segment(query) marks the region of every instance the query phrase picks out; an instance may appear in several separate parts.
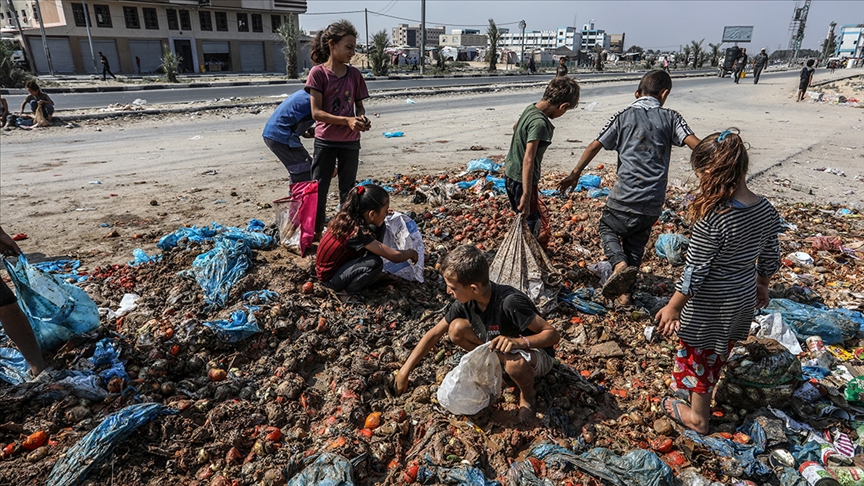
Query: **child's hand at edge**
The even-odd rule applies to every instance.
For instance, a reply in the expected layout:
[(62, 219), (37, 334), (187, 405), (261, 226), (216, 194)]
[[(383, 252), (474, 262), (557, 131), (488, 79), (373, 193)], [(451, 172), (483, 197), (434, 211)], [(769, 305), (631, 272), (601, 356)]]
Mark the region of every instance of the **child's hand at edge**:
[(402, 250), (408, 255), (408, 259), (413, 263), (417, 263), (419, 260), (419, 256), (416, 250), (412, 249), (408, 249), (406, 250)]
[(680, 310), (670, 305), (667, 305), (660, 310), (655, 316), (655, 321), (657, 321), (657, 330), (666, 337), (671, 337), (680, 331)]
[(769, 292), (767, 285), (757, 283), (756, 290), (756, 309), (761, 309), (767, 307), (770, 301)]
[(529, 194), (523, 193), (521, 197), (519, 206), (518, 208), (521, 215), (525, 217), (529, 216), (531, 213), (531, 199)]

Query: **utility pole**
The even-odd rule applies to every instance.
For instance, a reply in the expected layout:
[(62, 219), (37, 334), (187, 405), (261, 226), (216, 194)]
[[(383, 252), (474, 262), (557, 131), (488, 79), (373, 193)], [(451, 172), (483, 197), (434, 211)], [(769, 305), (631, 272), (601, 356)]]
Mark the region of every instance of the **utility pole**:
[(369, 41), (368, 12), (368, 8), (364, 8), (365, 21), (366, 41), (365, 53), (366, 61), (366, 67), (369, 68), (370, 64), (369, 60), (370, 48)]
[(53, 64), (51, 59), (45, 31), (43, 19), (39, 3), (39, 0), (34, 0), (35, 12), (38, 17), (40, 28), (43, 46), (45, 53), (49, 71), (50, 76), (54, 76)]
[(426, 0), (421, 0), (421, 26), (420, 31), (421, 39), (420, 46), (420, 75), (424, 75), (425, 59), (426, 33), (426, 23), (425, 19), (426, 7)]
[[(518, 23), (521, 30), (521, 41), (520, 64), (520, 68), (524, 66), (524, 62), (525, 58), (524, 59), (525, 37), (525, 30), (527, 25), (525, 21), (523, 19)], [(566, 43), (566, 32), (565, 34), (565, 45)]]
[(91, 31), (91, 26), (89, 18), (89, 14), (85, 0), (82, 0), (82, 5), (84, 10), (85, 20), (87, 31), (89, 45), (91, 53), (91, 57), (93, 64), (94, 72), (98, 74), (98, 70), (96, 62), (94, 49), (92, 40)]
[(36, 73), (35, 61), (32, 56), (27, 45), (27, 41), (22, 30), (17, 12), (11, 0), (6, 0), (9, 10), (13, 15), (16, 26), (20, 36), (20, 41), (25, 58), (25, 60), (33, 73)]

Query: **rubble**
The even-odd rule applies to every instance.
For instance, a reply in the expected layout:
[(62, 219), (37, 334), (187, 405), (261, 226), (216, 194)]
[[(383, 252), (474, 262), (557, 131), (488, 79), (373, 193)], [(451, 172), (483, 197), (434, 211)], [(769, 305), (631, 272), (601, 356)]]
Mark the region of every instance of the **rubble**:
[[(112, 417), (131, 407), (153, 406), (147, 419), (123, 430), (130, 434), (87, 464), (87, 484), (148, 484), (166, 480), (187, 484), (317, 484), (325, 478), (363, 484), (495, 484), (600, 484), (669, 484), (670, 473), (689, 484), (773, 482), (804, 462), (822, 460), (806, 427), (812, 427), (842, 455), (840, 433), (856, 448), (861, 447), (859, 394), (844, 395), (846, 383), (864, 374), (859, 329), (841, 329), (831, 370), (813, 362), (807, 349), (797, 357), (779, 343), (743, 347), (764, 359), (783, 354), (786, 374), (743, 383), (730, 371), (727, 381), (750, 401), (718, 391), (709, 436), (699, 437), (665, 417), (660, 401), (670, 390), (675, 344), (646, 332), (657, 309), (668, 301), (681, 270), (655, 254), (654, 243), (662, 233), (690, 234), (683, 216), (685, 193), (679, 188), (670, 189), (666, 213), (654, 229), (636, 287), (635, 308), (615, 309), (600, 294), (602, 271), (592, 265), (602, 260), (597, 224), (604, 201), (585, 192), (543, 197), (552, 216), (547, 255), (562, 278), (558, 305), (544, 317), (563, 334), (552, 373), (537, 381), (537, 423), (518, 424), (518, 392), (507, 378), (500, 397), (474, 416), (451, 415), (436, 402), (439, 385), (466, 353), (446, 340), (413, 371), (408, 393), (397, 397), (392, 378), (427, 329), (441, 318), (451, 300), (436, 270), (440, 259), (458, 244), (474, 244), (492, 260), (515, 216), (494, 177), (480, 173), (397, 176), (380, 183), (393, 189), (391, 206), (414, 220), (427, 243), (422, 281), (386, 283), (366, 291), (362, 302), (345, 306), (315, 279), (314, 266), (282, 247), (262, 245), (242, 248), (243, 270), (212, 295), (196, 279), (194, 262), (237, 239), (201, 235), (202, 228), (187, 228), (160, 241), (161, 257), (74, 272), (88, 278), (77, 283), (101, 308), (114, 309), (140, 295), (125, 315), (104, 312), (98, 329), (68, 342), (50, 359), (55, 371), (18, 385), (0, 384), (0, 483), (41, 483), (74, 460), (69, 454)], [(831, 310), (854, 320), (864, 304), (863, 224), (858, 211), (839, 212), (837, 207), (800, 204), (778, 207), (787, 230), (780, 236), (783, 255), (802, 251), (812, 259), (787, 260), (772, 282), (771, 298)], [(92, 371), (99, 395), (77, 391), (71, 370)], [(769, 467), (778, 450), (795, 457), (785, 472)], [(40, 430), (48, 440), (30, 451), (24, 441)], [(614, 172), (598, 170), (599, 188), (611, 186)], [(801, 340), (803, 326), (784, 317), (784, 321)], [(548, 174), (540, 188), (551, 188), (561, 175)], [(262, 235), (277, 236), (276, 225), (258, 227)], [(781, 401), (764, 391), (783, 385)], [(747, 387), (756, 387), (764, 394), (754, 401)], [(125, 374), (101, 374), (120, 364)], [(735, 362), (752, 369), (760, 360)]]

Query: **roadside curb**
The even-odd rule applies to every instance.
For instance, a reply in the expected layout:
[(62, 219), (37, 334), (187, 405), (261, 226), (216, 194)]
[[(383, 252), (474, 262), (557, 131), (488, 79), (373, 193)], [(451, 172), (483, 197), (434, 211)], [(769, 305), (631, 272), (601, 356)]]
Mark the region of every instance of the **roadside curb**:
[(864, 72), (858, 72), (857, 74), (853, 74), (831, 79), (829, 80), (825, 80), (817, 82), (811, 84), (810, 87), (816, 87), (821, 86), (843, 80), (855, 78), (859, 77), (864, 76)]

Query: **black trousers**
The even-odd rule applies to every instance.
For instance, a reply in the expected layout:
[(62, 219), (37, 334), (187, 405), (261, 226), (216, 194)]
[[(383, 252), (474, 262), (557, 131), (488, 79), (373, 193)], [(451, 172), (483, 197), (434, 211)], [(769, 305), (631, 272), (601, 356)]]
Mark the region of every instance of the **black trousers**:
[(344, 291), (348, 293), (356, 293), (362, 290), (375, 281), (382, 272), (383, 268), (383, 261), (381, 257), (374, 254), (368, 253), (365, 255), (354, 259), (347, 262), (338, 269), (330, 281), (322, 283), (326, 286), (336, 291)]
[(359, 143), (349, 143), (342, 146), (314, 139), (314, 151), (311, 169), (313, 179), (319, 182), (318, 204), (316, 222), (316, 232), (323, 231), (326, 218), (326, 200), (334, 170), (338, 167), (338, 183), (340, 199), (340, 203), (343, 202), (348, 193), (355, 185), (359, 162)]
[(659, 217), (621, 211), (605, 207), (602, 212), (599, 224), (599, 232), (604, 253), (613, 267), (622, 262), (626, 262), (628, 266), (640, 267), (646, 244), (649, 239), (652, 227)]
[(103, 65), (103, 70), (102, 72), (103, 80), (107, 80), (106, 74), (108, 74), (112, 76), (112, 78), (116, 79), (116, 76), (112, 73), (107, 65)]

